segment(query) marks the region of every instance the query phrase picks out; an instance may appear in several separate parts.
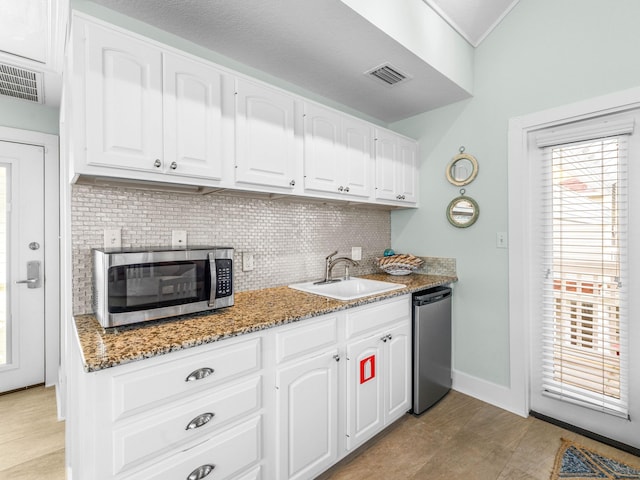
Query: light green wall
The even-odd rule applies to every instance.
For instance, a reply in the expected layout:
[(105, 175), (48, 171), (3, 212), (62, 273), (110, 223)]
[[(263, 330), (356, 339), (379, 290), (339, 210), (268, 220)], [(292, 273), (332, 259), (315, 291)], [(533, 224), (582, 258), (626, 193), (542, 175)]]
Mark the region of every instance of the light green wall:
[(55, 107), (49, 107), (38, 104), (31, 103), (27, 101), (5, 96), (0, 96), (0, 126), (9, 127), (41, 132), (51, 134), (58, 135), (59, 131), (59, 109)]
[[(640, 15), (640, 3), (636, 0), (521, 0), (499, 26), (476, 50), (474, 98), (396, 123), (390, 127), (420, 140), (421, 156), (420, 182), (422, 207), (416, 211), (392, 212), (392, 245), (396, 251), (433, 256), (456, 257), (459, 279), (454, 295), (454, 368), (462, 373), (505, 386), (509, 385), (508, 250), (496, 248), (496, 232), (508, 230), (507, 179), (507, 131), (509, 118), (539, 111), (640, 85), (640, 64), (637, 60), (640, 32), (636, 23)], [(444, 213), (449, 201), (458, 194), (458, 189), (445, 181), (445, 167), (461, 146), (478, 159), (480, 166), (478, 178), (465, 189), (480, 204), (480, 216), (477, 224), (467, 229), (456, 229), (448, 224)]]

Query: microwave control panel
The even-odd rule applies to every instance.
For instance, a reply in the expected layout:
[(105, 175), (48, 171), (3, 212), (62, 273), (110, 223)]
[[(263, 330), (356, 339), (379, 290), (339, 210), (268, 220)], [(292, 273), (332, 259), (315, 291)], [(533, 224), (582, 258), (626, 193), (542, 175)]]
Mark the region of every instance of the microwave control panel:
[(216, 269), (216, 298), (231, 296), (233, 291), (232, 278), (232, 259), (215, 259)]

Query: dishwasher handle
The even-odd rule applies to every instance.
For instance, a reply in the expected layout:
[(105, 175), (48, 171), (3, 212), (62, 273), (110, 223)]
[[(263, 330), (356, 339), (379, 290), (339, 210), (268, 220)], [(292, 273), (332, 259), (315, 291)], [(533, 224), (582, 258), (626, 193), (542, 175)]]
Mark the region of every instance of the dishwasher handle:
[(415, 294), (413, 298), (413, 302), (414, 306), (418, 306), (423, 305), (434, 303), (445, 299), (451, 296), (452, 292), (451, 288), (445, 287), (440, 287), (442, 288), (433, 289), (433, 291), (428, 291), (422, 292)]

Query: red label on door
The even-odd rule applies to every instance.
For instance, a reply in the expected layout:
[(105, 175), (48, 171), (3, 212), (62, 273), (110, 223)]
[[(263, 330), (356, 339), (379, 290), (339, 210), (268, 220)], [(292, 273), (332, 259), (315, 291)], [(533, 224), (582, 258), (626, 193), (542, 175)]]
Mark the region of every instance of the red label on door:
[(362, 384), (374, 378), (375, 378), (375, 355), (367, 357), (360, 361), (360, 384)]

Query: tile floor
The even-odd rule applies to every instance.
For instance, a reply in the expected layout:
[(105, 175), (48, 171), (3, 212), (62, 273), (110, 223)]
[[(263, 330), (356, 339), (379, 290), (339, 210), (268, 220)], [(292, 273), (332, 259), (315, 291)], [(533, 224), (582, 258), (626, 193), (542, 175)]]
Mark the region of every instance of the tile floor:
[(556, 453), (562, 437), (574, 440), (586, 446), (595, 447), (600, 451), (629, 464), (640, 467), (640, 458), (612, 448), (532, 417), (526, 419), (457, 392), (453, 391), (438, 404), (417, 418), (408, 414), (386, 431), (332, 469), (321, 476), (321, 480), (375, 480), (379, 479), (430, 480), (549, 480)]
[[(640, 466), (640, 458), (636, 457), (533, 418), (523, 418), (454, 391), (433, 408), (419, 417), (408, 415), (333, 468), (318, 478), (324, 480), (439, 480), (548, 480), (561, 437), (570, 438), (629, 464)], [(54, 388), (36, 387), (32, 389), (0, 396), (0, 480), (64, 480), (64, 422), (57, 421)]]

